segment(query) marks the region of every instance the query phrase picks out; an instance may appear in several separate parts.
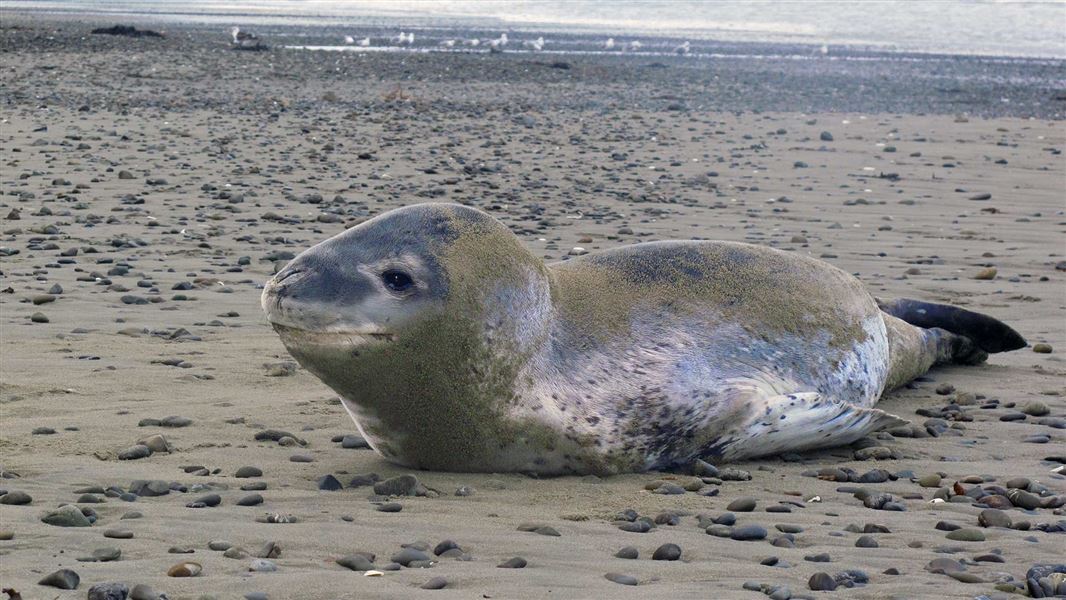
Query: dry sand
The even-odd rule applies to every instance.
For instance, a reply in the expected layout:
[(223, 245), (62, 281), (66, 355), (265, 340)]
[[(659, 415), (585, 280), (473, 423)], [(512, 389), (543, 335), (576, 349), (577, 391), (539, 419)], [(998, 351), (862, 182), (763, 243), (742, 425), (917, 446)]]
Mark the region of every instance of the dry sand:
[[(401, 68), (394, 57), (350, 59), (391, 73), (374, 80), (324, 78), (270, 67), (293, 58), (284, 52), (236, 53), (211, 40), (192, 53), (84, 49), (73, 37), (25, 48), (19, 31), (4, 30), (0, 220), (2, 259), (0, 398), (0, 489), (29, 493), (31, 504), (0, 506), (0, 528), (14, 537), (0, 542), (0, 583), (30, 598), (81, 598), (97, 582), (145, 583), (172, 598), (237, 598), (257, 590), (273, 598), (764, 598), (741, 587), (745, 581), (787, 585), (798, 596), (813, 573), (861, 569), (870, 583), (831, 594), (851, 598), (969, 598), (996, 593), (994, 583), (1066, 555), (1066, 535), (1038, 530), (1036, 525), (1061, 523), (1063, 508), (1007, 511), (1033, 529), (978, 528), (979, 508), (967, 503), (929, 503), (938, 488), (921, 488), (906, 475), (941, 472), (945, 487), (969, 475), (1000, 483), (1024, 476), (1062, 496), (1066, 483), (1046, 456), (1063, 456), (1066, 330), (1063, 121), (844, 113), (733, 113), (683, 106), (538, 107), (557, 98), (598, 93), (580, 78), (611, 79), (611, 60), (577, 59), (565, 72), (502, 57), (510, 74), (539, 68), (544, 75), (515, 82), (438, 80), (443, 67), (472, 68), (470, 58), (413, 58)], [(985, 366), (941, 369), (878, 405), (923, 427), (917, 409), (941, 407), (959, 395), (971, 417), (936, 438), (879, 437), (899, 459), (857, 462), (851, 448), (732, 465), (751, 472), (751, 481), (721, 483), (719, 496), (652, 494), (644, 485), (661, 477), (692, 481), (689, 476), (652, 474), (540, 480), (514, 474), (415, 473), (438, 497), (400, 498), (402, 513), (378, 512), (367, 487), (319, 492), (317, 478), (374, 472), (386, 477), (406, 473), (367, 450), (345, 449), (330, 439), (356, 430), (330, 390), (301, 368), (289, 376), (269, 376), (267, 365), (291, 361), (259, 310), (259, 287), (286, 258), (370, 215), (407, 203), (460, 201), (491, 210), (545, 259), (560, 260), (576, 245), (594, 250), (651, 240), (701, 238), (749, 241), (822, 258), (858, 275), (876, 295), (948, 302), (997, 316), (1054, 352), (995, 354)], [(142, 478), (216, 487), (223, 504), (212, 508), (185, 508), (209, 490), (86, 505), (100, 515), (94, 527), (53, 527), (39, 519), (85, 486), (122, 487)], [(366, 578), (333, 562), (356, 551), (374, 552), (383, 566), (404, 542), (454, 540), (473, 558)], [(767, 541), (736, 541), (705, 534), (695, 515), (720, 516), (732, 499), (757, 497), (755, 512), (738, 514), (738, 524), (761, 524), (771, 531)], [(823, 466), (904, 473), (898, 480), (877, 484), (843, 483), (802, 475)], [(684, 510), (680, 523), (641, 534), (623, 532), (611, 521), (625, 508), (649, 517)], [(235, 470), (249, 464), (263, 469), (263, 505), (242, 508)], [(839, 488), (850, 485), (888, 492), (906, 504), (906, 512), (875, 511)], [(157, 432), (167, 437), (175, 452), (120, 462), (118, 452)], [(79, 572), (82, 582), (75, 592), (38, 586), (38, 579), (63, 566)], [(978, 582), (968, 584), (924, 568), (936, 558), (959, 559)], [(269, 540), (281, 547), (276, 572), (248, 572), (255, 553)], [(1044, 421), (1001, 422), (999, 417), (1037, 401), (1051, 409)], [(877, 548), (857, 548), (848, 524), (885, 526)], [(307, 441), (306, 448), (253, 440), (263, 428), (284, 429)], [(939, 520), (982, 530), (985, 542), (949, 541)], [(166, 569), (184, 559), (203, 564), (196, 578), (167, 578)], [(793, 548), (770, 545), (780, 523), (800, 525)], [(254, 555), (235, 560), (207, 548), (210, 540), (226, 540)], [(653, 97), (652, 83), (631, 82), (602, 93)], [(683, 549), (679, 562), (651, 561), (652, 551), (670, 541)], [(77, 562), (102, 546), (121, 549), (117, 562)], [(186, 427), (137, 426), (143, 418), (191, 418)], [(766, 513), (765, 507), (821, 496), (790, 513)], [(550, 525), (560, 537), (516, 531), (525, 521)], [(608, 571), (634, 575), (641, 585), (629, 588), (604, 579)], [(294, 514), (296, 524), (259, 523), (266, 513)], [(430, 592), (418, 587), (435, 576), (447, 578), (447, 589)], [(612, 556), (627, 544), (640, 549), (638, 561)], [(514, 555), (529, 561), (525, 569), (496, 568)], [(39, 307), (31, 302), (56, 285), (63, 291)], [(973, 557), (999, 551), (1004, 563), (972, 562)], [(133, 532), (133, 539), (104, 538), (107, 528)], [(807, 562), (803, 557), (828, 552), (832, 563)], [(203, 465), (210, 475), (186, 474), (187, 465)], [(974, 279), (987, 266), (997, 269), (994, 279)], [(470, 497), (453, 495), (463, 484), (476, 490)], [(1048, 443), (1022, 443), (1032, 435), (1047, 435)], [(404, 81), (406, 100), (389, 93)], [(774, 555), (787, 567), (760, 565)], [(981, 410), (982, 396), (1000, 405)]]

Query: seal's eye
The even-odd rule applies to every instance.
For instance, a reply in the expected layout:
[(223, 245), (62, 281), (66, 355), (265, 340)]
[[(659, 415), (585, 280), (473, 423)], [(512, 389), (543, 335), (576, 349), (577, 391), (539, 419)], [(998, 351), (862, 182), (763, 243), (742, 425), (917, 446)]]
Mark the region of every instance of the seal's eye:
[(408, 290), (413, 287), (414, 283), (410, 275), (402, 271), (396, 270), (389, 270), (384, 272), (381, 276), (386, 286), (391, 290), (397, 292), (403, 292)]

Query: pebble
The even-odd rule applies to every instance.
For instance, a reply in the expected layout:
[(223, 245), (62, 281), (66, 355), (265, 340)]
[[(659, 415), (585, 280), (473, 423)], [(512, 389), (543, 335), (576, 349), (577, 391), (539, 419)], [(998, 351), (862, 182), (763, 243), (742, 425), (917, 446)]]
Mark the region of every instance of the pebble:
[(85, 557), (79, 557), (77, 560), (81, 562), (108, 562), (118, 560), (121, 556), (121, 552), (118, 548), (108, 547), (95, 549), (91, 552), (91, 556)]
[(166, 596), (157, 592), (152, 588), (144, 584), (137, 584), (132, 589), (129, 596), (130, 600), (166, 600)]
[(435, 590), (444, 589), (448, 584), (447, 580), (443, 577), (438, 576), (433, 578), (429, 580), (425, 583), (421, 585), (421, 589), (431, 590)]
[(526, 567), (528, 563), (524, 558), (520, 557), (514, 557), (497, 565), (498, 568), (507, 568), (520, 569)]
[(918, 484), (922, 487), (930, 488), (939, 487), (942, 478), (939, 474), (934, 473), (923, 476), (917, 480)]
[(1033, 347), (1033, 352), (1037, 353), (1048, 354), (1052, 353), (1053, 349), (1051, 345), (1046, 343), (1036, 343)]
[(122, 583), (101, 583), (92, 586), (88, 591), (87, 596), (87, 600), (126, 600), (129, 594), (129, 590), (128, 586)]
[(865, 535), (858, 538), (855, 543), (855, 547), (866, 548), (875, 548), (879, 547), (879, 543), (872, 536)]
[(237, 500), (236, 504), (240, 506), (255, 506), (263, 503), (264, 499), (263, 496), (257, 493), (254, 493), (243, 496)]
[(341, 489), (344, 487), (337, 478), (331, 474), (327, 474), (318, 479), (317, 484), (317, 489), (325, 491), (336, 491)]
[(250, 556), (248, 552), (244, 549), (240, 547), (235, 546), (227, 549), (223, 552), (223, 557), (231, 559), (244, 559)]
[(675, 561), (680, 559), (682, 552), (681, 548), (677, 545), (672, 543), (666, 543), (657, 548), (653, 553), (652, 560)]
[(928, 571), (932, 573), (949, 574), (949, 573), (965, 571), (966, 567), (956, 560), (948, 558), (938, 558), (929, 562), (925, 568)]
[(116, 529), (108, 529), (103, 532), (103, 536), (107, 538), (118, 539), (131, 539), (135, 536), (132, 531)]
[(252, 466), (242, 466), (235, 472), (234, 477), (239, 478), (245, 478), (260, 477), (264, 474), (260, 468)]
[(636, 577), (629, 575), (611, 572), (606, 574), (605, 578), (610, 581), (618, 584), (630, 586), (634, 586), (638, 585), (638, 581)]
[(207, 494), (195, 500), (186, 504), (186, 507), (191, 508), (201, 508), (218, 506), (222, 501), (220, 494)]
[(625, 546), (615, 553), (614, 557), (624, 559), (636, 559), (639, 557), (639, 553), (638, 549), (632, 546)]
[(339, 565), (354, 571), (366, 571), (378, 568), (373, 564), (374, 554), (369, 554), (358, 553), (340, 558), (336, 561)]
[(753, 541), (762, 540), (766, 538), (768, 534), (766, 529), (759, 525), (746, 525), (733, 528), (730, 537), (735, 540), (744, 541)]
[(397, 513), (402, 511), (402, 505), (398, 503), (394, 502), (389, 502), (387, 503), (383, 503), (376, 506), (376, 510), (380, 512), (391, 513)]
[(26, 505), (32, 503), (32, 497), (27, 493), (20, 491), (10, 491), (0, 497), (0, 504), (9, 505)]
[(70, 505), (64, 505), (57, 509), (46, 514), (41, 521), (50, 525), (62, 527), (86, 527), (91, 526), (90, 520), (76, 506)]
[(202, 572), (202, 566), (198, 563), (190, 561), (184, 561), (171, 566), (167, 571), (167, 575), (171, 577), (194, 577), (198, 575)]
[(233, 547), (232, 543), (226, 540), (213, 540), (208, 542), (208, 546), (210, 550), (223, 552)]
[(832, 576), (824, 572), (818, 572), (811, 576), (808, 581), (808, 587), (814, 591), (834, 591), (837, 587), (837, 582)]
[(756, 499), (749, 497), (742, 497), (733, 501), (728, 504), (727, 509), (732, 512), (750, 512), (754, 510), (757, 504)]
[(118, 453), (118, 460), (135, 460), (151, 456), (152, 451), (148, 446), (141, 444), (136, 444), (123, 450)]
[(37, 582), (40, 585), (66, 590), (73, 590), (77, 588), (80, 582), (80, 577), (75, 571), (68, 569), (61, 569), (51, 573)]
[(980, 542), (985, 541), (985, 535), (981, 531), (976, 529), (961, 528), (956, 530), (952, 531), (947, 534), (947, 539), (955, 541), (976, 542)]
[(1049, 408), (1044, 402), (1034, 400), (1026, 403), (1026, 405), (1021, 408), (1021, 412), (1028, 415), (1036, 417), (1042, 417), (1047, 415), (1051, 412)]
[(392, 556), (390, 560), (403, 566), (407, 567), (411, 561), (431, 561), (432, 557), (425, 552), (412, 547), (407, 547)]
[(421, 485), (416, 477), (412, 475), (407, 474), (380, 481), (374, 484), (374, 493), (383, 496), (425, 496), (425, 488)]
[(369, 444), (363, 437), (355, 435), (345, 435), (341, 440), (341, 447), (345, 449), (366, 449), (370, 448)]
[(258, 558), (251, 561), (249, 568), (250, 571), (261, 572), (272, 572), (277, 571), (277, 566), (274, 562), (264, 559)]
[(1010, 516), (1005, 512), (1001, 510), (991, 508), (982, 510), (978, 517), (978, 523), (983, 527), (1002, 527), (1007, 528), (1011, 527), (1012, 521)]

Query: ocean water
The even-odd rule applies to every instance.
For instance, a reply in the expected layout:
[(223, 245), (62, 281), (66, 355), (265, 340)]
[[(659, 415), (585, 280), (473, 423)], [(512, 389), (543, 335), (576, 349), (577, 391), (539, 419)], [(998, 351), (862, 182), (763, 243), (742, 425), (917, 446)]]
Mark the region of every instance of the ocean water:
[(816, 0), (767, 2), (724, 0), (301, 0), (141, 0), (3, 0), (0, 10), (99, 15), (118, 20), (125, 18), (259, 26), (282, 25), (376, 27), (442, 28), (455, 29), (466, 27), (519, 34), (539, 33), (548, 36), (553, 32), (615, 38), (620, 43), (645, 36), (693, 41), (777, 43), (865, 49), (886, 52), (1066, 58), (1066, 1), (1018, 2), (999, 0), (866, 0), (836, 1)]

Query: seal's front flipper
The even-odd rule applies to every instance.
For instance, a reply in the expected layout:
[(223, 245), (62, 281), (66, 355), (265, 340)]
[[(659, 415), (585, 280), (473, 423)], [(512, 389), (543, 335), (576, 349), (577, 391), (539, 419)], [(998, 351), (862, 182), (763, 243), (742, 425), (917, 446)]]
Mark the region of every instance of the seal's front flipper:
[(907, 421), (878, 409), (866, 408), (827, 399), (817, 392), (805, 392), (770, 397), (751, 401), (756, 412), (747, 421), (741, 424), (728, 436), (721, 438), (708, 446), (701, 457), (713, 462), (737, 460), (831, 446), (846, 445), (879, 430), (904, 425)]

